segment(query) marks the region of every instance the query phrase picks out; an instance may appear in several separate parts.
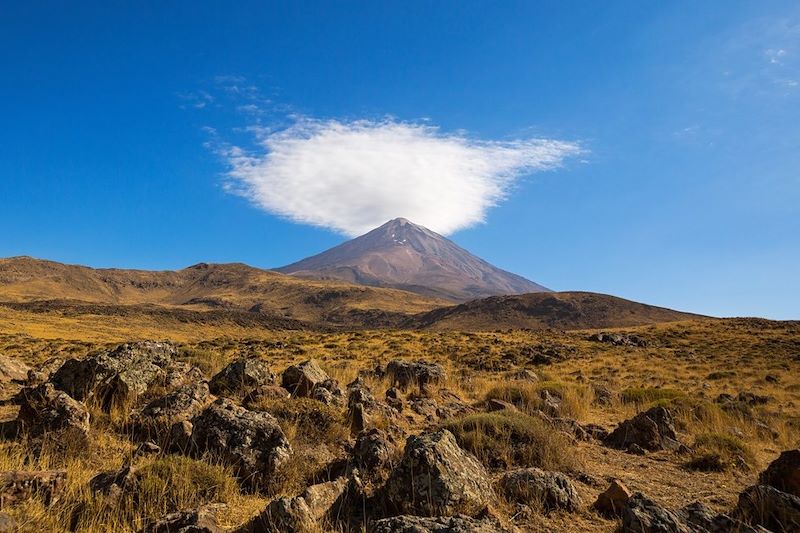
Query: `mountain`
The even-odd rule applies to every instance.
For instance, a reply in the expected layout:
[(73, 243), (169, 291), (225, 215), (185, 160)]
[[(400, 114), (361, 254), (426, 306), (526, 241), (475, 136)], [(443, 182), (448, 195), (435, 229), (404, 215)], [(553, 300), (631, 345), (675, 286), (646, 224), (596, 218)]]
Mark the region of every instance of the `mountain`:
[(142, 312), (148, 311), (148, 306), (158, 306), (160, 315), (167, 308), (185, 311), (214, 311), (234, 316), (240, 313), (301, 321), (311, 324), (351, 325), (376, 320), (379, 325), (444, 305), (446, 301), (397, 290), (361, 286), (338, 281), (305, 280), (240, 264), (199, 264), (176, 271), (155, 271), (112, 269), (98, 269), (25, 257), (0, 259), (0, 301), (17, 308), (43, 309), (68, 308), (73, 312), (89, 311), (102, 314), (131, 312), (120, 307), (135, 306)]
[(551, 292), (491, 297), (453, 306), (440, 308), (415, 316), (407, 326), (420, 329), (461, 330), (468, 331), (506, 329), (583, 329), (628, 327), (649, 324), (708, 318), (703, 316), (639, 303), (608, 295), (588, 292)]
[(276, 271), (304, 278), (317, 279), (333, 279), (377, 287), (390, 287), (458, 302), (490, 296), (550, 291), (544, 287), (515, 274), (502, 270), (471, 254), (443, 236), (402, 218), (397, 218), (363, 235), (316, 255), (277, 269)]

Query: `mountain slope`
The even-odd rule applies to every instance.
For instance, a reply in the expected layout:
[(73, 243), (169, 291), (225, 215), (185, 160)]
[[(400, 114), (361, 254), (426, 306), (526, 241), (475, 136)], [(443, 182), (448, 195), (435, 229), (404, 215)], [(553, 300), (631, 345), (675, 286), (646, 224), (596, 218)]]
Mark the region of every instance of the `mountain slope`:
[(24, 303), (54, 301), (52, 305), (79, 307), (88, 304), (111, 306), (153, 305), (202, 311), (214, 310), (245, 311), (314, 323), (349, 324), (350, 317), (367, 320), (374, 316), (397, 314), (403, 316), (430, 310), (447, 302), (402, 291), (360, 286), (337, 281), (305, 280), (240, 264), (200, 264), (176, 271), (153, 271), (92, 268), (24, 257), (0, 259), (0, 302)]
[(458, 330), (533, 329), (582, 329), (628, 327), (648, 324), (707, 318), (702, 316), (649, 305), (601, 294), (586, 292), (551, 292), (519, 295), (491, 297), (445, 308), (440, 308), (414, 317), (407, 326), (425, 329)]
[(423, 227), (414, 224), (405, 219), (397, 218), (372, 231), (319, 254), (280, 268), (276, 271), (305, 278), (318, 279), (336, 279), (366, 285), (397, 288), (425, 295), (446, 298), (452, 301), (462, 301), (495, 295), (549, 291), (544, 287), (515, 274), (504, 271), (471, 254), (451, 241)]

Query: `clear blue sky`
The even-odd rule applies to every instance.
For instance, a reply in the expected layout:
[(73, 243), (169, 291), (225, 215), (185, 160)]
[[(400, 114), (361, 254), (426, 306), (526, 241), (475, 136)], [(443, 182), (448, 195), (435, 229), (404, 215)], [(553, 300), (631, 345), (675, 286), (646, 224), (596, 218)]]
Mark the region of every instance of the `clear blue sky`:
[(339, 243), (346, 237), (330, 230), (286, 221), (225, 190), (228, 165), (220, 147), (246, 144), (248, 126), (273, 127), (299, 115), (317, 120), (379, 120), (389, 116), (482, 140), (503, 141), (533, 136), (579, 143), (584, 152), (553, 170), (518, 179), (507, 199), (488, 211), (486, 222), (451, 234), (453, 240), (490, 262), (558, 290), (591, 290), (700, 313), (800, 319), (800, 8), (795, 1), (586, 1), (580, 2), (270, 2), (3, 2), (0, 18), (0, 256), (25, 255), (96, 266), (173, 269), (199, 262), (243, 262), (261, 267), (280, 266)]

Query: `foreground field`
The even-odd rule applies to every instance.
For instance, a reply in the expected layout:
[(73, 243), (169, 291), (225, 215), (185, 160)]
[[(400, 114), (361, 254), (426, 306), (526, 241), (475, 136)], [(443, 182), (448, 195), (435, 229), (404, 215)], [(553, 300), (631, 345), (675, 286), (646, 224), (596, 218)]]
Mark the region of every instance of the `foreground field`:
[[(352, 502), (308, 527), (345, 531), (371, 527), (375, 519), (419, 509), (387, 493), (403, 463), (402, 452), (407, 436), (447, 429), (462, 448), (479, 459), (492, 487), (482, 515), (499, 529), (531, 531), (613, 531), (621, 525), (619, 517), (600, 514), (591, 506), (614, 478), (672, 511), (698, 500), (715, 512), (731, 512), (744, 488), (756, 484), (759, 475), (781, 452), (800, 445), (800, 323), (740, 319), (695, 321), (613, 330), (614, 335), (598, 335), (599, 331), (513, 331), (485, 333), (393, 331), (318, 332), (181, 324), (156, 331), (135, 329), (119, 318), (90, 333), (84, 325), (53, 319), (53, 326), (5, 309), (1, 317), (0, 354), (35, 368), (54, 370), (64, 359), (80, 359), (121, 342), (149, 339), (175, 342), (175, 362), (197, 368), (207, 380), (238, 358), (256, 357), (277, 375), (272, 386), (254, 397), (247, 382), (217, 393), (252, 411), (269, 413), (277, 421), (293, 452), (266, 481), (253, 486), (219, 450), (202, 453), (165, 453), (170, 445), (158, 431), (150, 435), (163, 451), (135, 453), (142, 439), (134, 424), (139, 408), (169, 390), (150, 387), (144, 394), (110, 406), (99, 403), (99, 394), (85, 399), (91, 418), (84, 446), (72, 446), (56, 433), (35, 436), (10, 430), (0, 446), (0, 471), (66, 470), (65, 487), (48, 503), (42, 494), (3, 504), (3, 511), (15, 519), (23, 531), (136, 531), (169, 512), (205, 507), (226, 530), (245, 526), (264, 509), (282, 495), (293, 499), (310, 486), (345, 475)], [(665, 438), (663, 444), (647, 450), (603, 437), (620, 423), (654, 407), (665, 407), (676, 431), (677, 443)], [(507, 489), (507, 472), (526, 467), (563, 472), (574, 491), (568, 504), (553, 504), (545, 497), (525, 498)], [(311, 358), (337, 383), (322, 387), (333, 394), (295, 391), (292, 398), (281, 398), (282, 371)], [(391, 448), (374, 472), (361, 465), (358, 498), (353, 497), (353, 458), (363, 429), (377, 428)], [(425, 360), (445, 372), (403, 388), (386, 364), (395, 360)], [(102, 472), (117, 472), (128, 462), (137, 474), (115, 492), (92, 490), (90, 480)], [(4, 384), (3, 398), (11, 398), (22, 386), (12, 381)], [(8, 422), (17, 419), (17, 406), (4, 406)], [(364, 398), (361, 408), (354, 408), (353, 395)]]

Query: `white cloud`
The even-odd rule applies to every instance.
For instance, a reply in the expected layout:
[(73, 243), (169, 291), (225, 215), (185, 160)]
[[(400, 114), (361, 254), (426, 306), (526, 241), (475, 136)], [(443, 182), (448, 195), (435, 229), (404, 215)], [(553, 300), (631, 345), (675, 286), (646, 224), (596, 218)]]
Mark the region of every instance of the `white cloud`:
[(293, 125), (280, 131), (258, 130), (258, 153), (249, 153), (238, 147), (227, 148), (225, 156), (230, 165), (228, 185), (266, 211), (296, 222), (332, 229), (350, 236), (359, 235), (393, 218), (404, 217), (440, 233), (448, 234), (483, 221), (489, 208), (506, 198), (513, 183), (521, 176), (558, 167), (566, 157), (580, 153), (579, 144), (547, 139), (531, 139), (506, 142), (474, 140), (461, 135), (445, 134), (433, 126), (393, 121), (352, 121), (298, 119)]

